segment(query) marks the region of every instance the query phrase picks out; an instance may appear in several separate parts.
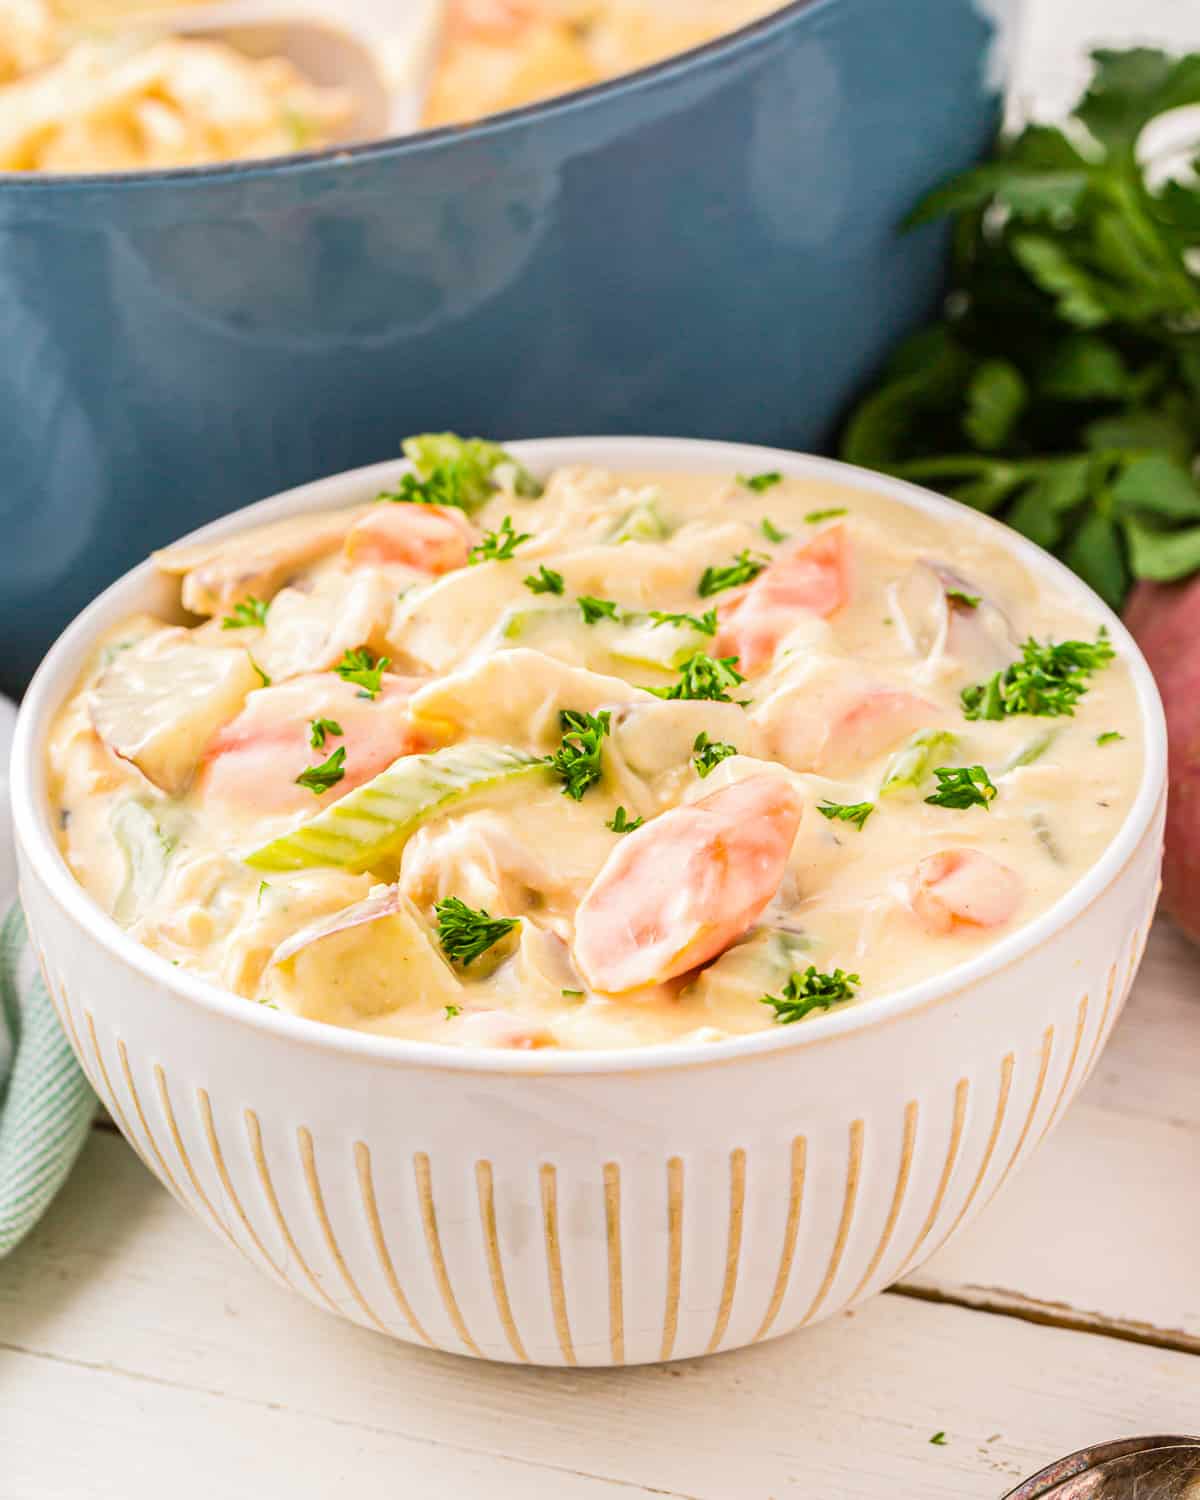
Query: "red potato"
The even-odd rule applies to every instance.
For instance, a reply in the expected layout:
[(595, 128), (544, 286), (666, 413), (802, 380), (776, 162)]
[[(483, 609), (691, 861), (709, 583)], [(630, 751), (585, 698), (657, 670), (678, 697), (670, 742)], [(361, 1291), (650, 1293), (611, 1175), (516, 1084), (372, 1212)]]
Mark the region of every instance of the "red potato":
[(1137, 583), (1125, 607), (1125, 620), (1155, 674), (1164, 705), (1168, 736), (1168, 796), (1163, 877), (1162, 905), (1187, 935), (1200, 942), (1200, 646), (1200, 577), (1179, 584)]
[(346, 537), (343, 549), (345, 556), (353, 565), (399, 563), (435, 575), (452, 571), (465, 565), (478, 535), (463, 512), (455, 507), (397, 503), (381, 503), (355, 523)]
[[(230, 808), (275, 813), (297, 810), (316, 811), (376, 775), (400, 757), (428, 748), (429, 742), (412, 726), (407, 703), (421, 680), (383, 674), (380, 693), (372, 700), (359, 695), (359, 688), (330, 672), (307, 674), (250, 694), (242, 711), (214, 735), (207, 748), (201, 782), (203, 797)], [(343, 778), (319, 796), (295, 781), (306, 768), (323, 763), (339, 746), (346, 749)], [(310, 725), (319, 718), (334, 721), (343, 731), (341, 735), (327, 734), (324, 745), (313, 747), (310, 742)]]
[(803, 808), (786, 776), (755, 775), (692, 803), (668, 811), (620, 840), (596, 877), (576, 913), (574, 951), (575, 963), (592, 989), (617, 993), (676, 977), (718, 955), (756, 922), (780, 885)]
[(967, 847), (940, 851), (921, 860), (909, 878), (906, 895), (914, 915), (927, 932), (936, 936), (947, 935), (961, 927), (993, 928), (1004, 924), (1015, 914), (1023, 895), (1024, 885), (1020, 876), (1009, 867), (982, 852)]
[(718, 606), (720, 626), (716, 640), (716, 655), (737, 657), (740, 671), (749, 677), (769, 666), (781, 641), (794, 626), (797, 613), (805, 611), (826, 618), (848, 603), (852, 587), (852, 560), (844, 525), (838, 524), (820, 533), (810, 542), (777, 559), (750, 584), (731, 594)]

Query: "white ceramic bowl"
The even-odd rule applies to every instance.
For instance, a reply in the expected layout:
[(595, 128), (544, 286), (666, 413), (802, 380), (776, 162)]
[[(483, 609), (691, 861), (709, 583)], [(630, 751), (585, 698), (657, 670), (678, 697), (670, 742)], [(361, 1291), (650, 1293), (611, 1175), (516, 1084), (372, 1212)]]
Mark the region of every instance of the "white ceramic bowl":
[[(114, 585), (63, 634), (38, 673), (21, 711), (14, 756), (14, 809), (24, 901), (53, 997), (85, 1071), (128, 1139), (176, 1197), (269, 1274), (325, 1307), (396, 1337), (497, 1360), (616, 1366), (733, 1348), (826, 1318), (908, 1273), (977, 1212), (1056, 1121), (1091, 1069), (1121, 1008), (1151, 921), (1159, 877), (1166, 734), (1151, 674), (1121, 623), (1062, 566), (992, 521), (912, 487), (835, 463), (761, 448), (661, 439), (569, 439), (513, 445), (535, 471), (568, 461), (730, 473), (770, 469), (849, 482), (993, 535), (1107, 626), (1137, 683), (1147, 770), (1131, 812), (1098, 865), (1051, 910), (952, 972), (868, 1003), (727, 1042), (584, 1054), (477, 1052), (357, 1034), (262, 1009), (187, 975), (128, 939), (77, 885), (57, 850), (49, 821), (42, 753), (48, 728), (99, 629), (138, 609), (168, 610), (174, 589), (144, 564)], [(388, 463), (305, 486), (216, 523), (204, 535), (371, 496), (403, 466)]]

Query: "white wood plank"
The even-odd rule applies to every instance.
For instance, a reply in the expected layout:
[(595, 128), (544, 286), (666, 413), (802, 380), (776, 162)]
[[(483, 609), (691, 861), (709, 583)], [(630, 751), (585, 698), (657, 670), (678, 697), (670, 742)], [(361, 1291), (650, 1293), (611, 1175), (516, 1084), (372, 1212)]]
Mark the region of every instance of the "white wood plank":
[[(1200, 1361), (1191, 1356), (892, 1295), (801, 1335), (714, 1359), (621, 1372), (561, 1372), (485, 1365), (403, 1346), (334, 1320), (268, 1283), (168, 1199), (115, 1136), (96, 1132), (76, 1175), (33, 1238), (0, 1266), (0, 1355), (10, 1373), (0, 1405), (0, 1496), (151, 1496), (175, 1465), (203, 1476), (207, 1493), (325, 1495), (345, 1476), (366, 1493), (450, 1494), (593, 1496), (576, 1475), (639, 1494), (662, 1493), (699, 1500), (783, 1500), (788, 1496), (854, 1500), (920, 1494), (923, 1500), (993, 1500), (1006, 1482), (1081, 1443), (1121, 1433), (1194, 1425), (1200, 1405)], [(104, 1483), (71, 1490), (70, 1477), (90, 1452)], [(470, 1469), (473, 1454), (526, 1467)], [(275, 1458), (270, 1485), (246, 1486)], [(944, 1449), (927, 1441), (938, 1428), (949, 1434)], [(127, 1484), (132, 1453), (143, 1477)]]
[(238, 1402), (201, 1392), (33, 1356), (8, 1353), (0, 1356), (5, 1382), (0, 1500), (130, 1500), (137, 1495), (177, 1500), (275, 1500), (326, 1500), (340, 1491), (357, 1497), (410, 1496), (420, 1500), (453, 1500), (486, 1495), (491, 1500), (613, 1500), (631, 1495), (627, 1486), (370, 1430), (309, 1414), (297, 1415), (260, 1403)]

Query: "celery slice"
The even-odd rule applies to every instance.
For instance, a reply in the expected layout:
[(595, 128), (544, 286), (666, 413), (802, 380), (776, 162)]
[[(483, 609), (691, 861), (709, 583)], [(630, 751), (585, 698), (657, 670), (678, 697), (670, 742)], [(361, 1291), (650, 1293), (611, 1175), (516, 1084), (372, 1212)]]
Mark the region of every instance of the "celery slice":
[(908, 788), (917, 787), (929, 774), (935, 765), (943, 762), (957, 743), (957, 737), (949, 732), (931, 729), (918, 731), (888, 761), (880, 788), (880, 796), (894, 795)]
[(454, 803), (520, 777), (551, 775), (543, 759), (509, 745), (461, 744), (427, 754), (406, 756), (299, 827), (245, 856), (245, 862), (257, 869), (280, 871), (327, 865), (361, 872), (398, 855), (412, 832), (425, 820)]

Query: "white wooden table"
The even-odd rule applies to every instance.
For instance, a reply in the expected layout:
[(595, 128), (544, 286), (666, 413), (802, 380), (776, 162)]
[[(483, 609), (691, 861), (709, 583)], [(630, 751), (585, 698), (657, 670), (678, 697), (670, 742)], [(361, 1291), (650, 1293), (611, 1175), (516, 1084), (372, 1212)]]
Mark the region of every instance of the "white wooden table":
[[(333, 1319), (271, 1285), (177, 1207), (109, 1126), (98, 1125), (69, 1185), (30, 1241), (0, 1266), (0, 1500), (325, 1500), (340, 1493), (422, 1500), (601, 1500), (665, 1495), (693, 1500), (993, 1500), (1019, 1477), (1085, 1442), (1140, 1432), (1200, 1429), (1200, 952), (1160, 925), (1118, 1032), (1083, 1095), (1036, 1158), (966, 1234), (915, 1276), (864, 1307), (800, 1335), (713, 1359), (614, 1373), (489, 1366), (397, 1344)], [(1038, 0), (1021, 87), (1052, 103), (1072, 94), (1080, 35), (1157, 38), (1200, 47), (1200, 0)]]

